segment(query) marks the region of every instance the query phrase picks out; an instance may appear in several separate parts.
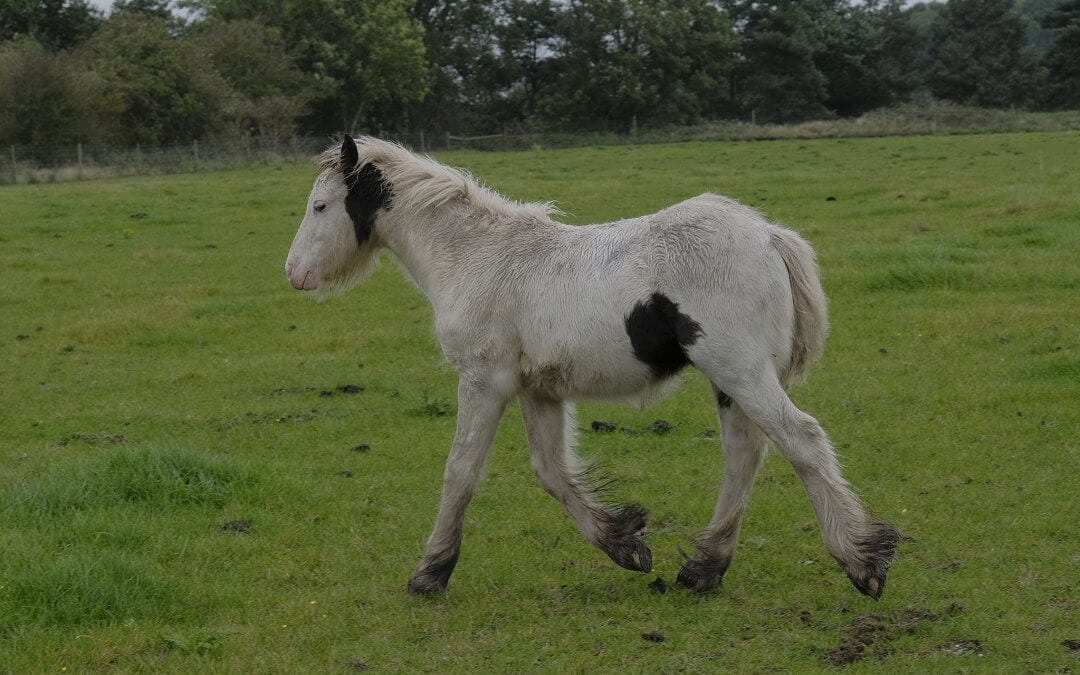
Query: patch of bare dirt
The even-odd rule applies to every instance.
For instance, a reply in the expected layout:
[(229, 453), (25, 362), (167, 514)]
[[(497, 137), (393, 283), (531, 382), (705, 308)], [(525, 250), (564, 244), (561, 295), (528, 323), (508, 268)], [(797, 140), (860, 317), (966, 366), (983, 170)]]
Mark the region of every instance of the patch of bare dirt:
[(217, 529), (222, 532), (238, 534), (246, 534), (251, 532), (253, 528), (253, 524), (249, 521), (244, 519), (237, 519), (223, 522), (217, 525)]
[(59, 440), (58, 445), (65, 446), (76, 441), (85, 443), (90, 445), (105, 444), (118, 444), (125, 443), (127, 439), (123, 434), (115, 433), (87, 433), (77, 432)]
[(933, 621), (938, 617), (926, 609), (914, 607), (898, 610), (890, 615), (870, 614), (861, 614), (854, 617), (848, 626), (843, 629), (840, 645), (824, 654), (824, 660), (831, 665), (838, 666), (849, 665), (871, 657), (881, 661), (891, 653), (890, 643), (903, 634), (912, 633), (925, 621)]

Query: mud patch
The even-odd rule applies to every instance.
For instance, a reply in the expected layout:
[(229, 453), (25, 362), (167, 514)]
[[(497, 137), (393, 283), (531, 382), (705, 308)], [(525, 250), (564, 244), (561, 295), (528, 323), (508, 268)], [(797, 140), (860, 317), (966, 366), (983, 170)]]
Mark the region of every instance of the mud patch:
[(657, 577), (654, 581), (648, 584), (649, 589), (658, 594), (664, 594), (669, 590), (670, 586), (663, 578)]
[(251, 425), (285, 423), (298, 423), (309, 422), (327, 414), (315, 409), (296, 412), (266, 413), (261, 414), (250, 412), (229, 419), (218, 421), (217, 430), (222, 431), (232, 430), (245, 425)]
[(127, 441), (126, 437), (122, 434), (104, 433), (87, 433), (77, 432), (68, 436), (58, 440), (58, 445), (65, 446), (77, 441), (90, 445), (107, 444), (121, 444)]
[(317, 391), (315, 387), (285, 387), (274, 389), (267, 393), (268, 396), (277, 396), (301, 394)]
[(661, 643), (666, 640), (666, 636), (660, 632), (654, 630), (642, 634), (642, 639), (652, 642)]
[(949, 642), (942, 650), (948, 653), (958, 656), (971, 655), (982, 656), (985, 654), (981, 641), (976, 639), (965, 639), (963, 640), (957, 640)]
[(648, 430), (656, 434), (663, 435), (673, 430), (675, 426), (666, 420), (661, 419), (657, 419), (648, 426)]
[(615, 424), (607, 421), (594, 420), (591, 424), (591, 428), (593, 431), (604, 432), (614, 432), (617, 428)]
[(236, 534), (249, 534), (253, 529), (253, 524), (249, 521), (245, 519), (239, 519), (237, 520), (232, 520), (219, 523), (216, 527), (217, 531)]
[(870, 657), (883, 660), (892, 652), (889, 643), (903, 634), (913, 633), (922, 622), (935, 620), (936, 616), (927, 610), (920, 608), (905, 608), (890, 615), (866, 614), (856, 616), (843, 631), (840, 645), (824, 654), (824, 660), (831, 665), (838, 666), (849, 665)]

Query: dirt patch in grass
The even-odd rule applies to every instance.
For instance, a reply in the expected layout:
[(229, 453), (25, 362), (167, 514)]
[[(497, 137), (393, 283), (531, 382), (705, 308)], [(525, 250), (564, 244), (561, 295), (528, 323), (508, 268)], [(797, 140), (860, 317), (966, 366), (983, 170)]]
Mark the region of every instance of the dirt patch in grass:
[(665, 641), (666, 637), (663, 633), (654, 630), (642, 634), (642, 638), (647, 641), (660, 643)]
[(913, 633), (922, 622), (936, 620), (936, 615), (922, 608), (905, 608), (890, 615), (864, 614), (854, 617), (849, 625), (843, 629), (840, 646), (825, 652), (824, 660), (831, 665), (840, 666), (852, 664), (872, 656), (880, 661), (885, 658), (892, 652), (889, 644), (902, 634)]
[(107, 444), (118, 444), (125, 443), (127, 440), (123, 434), (115, 433), (89, 433), (77, 432), (58, 440), (59, 446), (66, 446), (73, 442), (82, 442), (90, 445)]
[(325, 412), (314, 409), (294, 412), (260, 413), (249, 412), (242, 415), (217, 422), (217, 431), (225, 431), (248, 425), (288, 423), (301, 423), (308, 422), (326, 415)]
[(253, 525), (249, 520), (243, 519), (224, 521), (217, 525), (217, 529), (222, 532), (238, 534), (245, 534), (250, 533), (253, 529)]
[(950, 654), (958, 656), (971, 655), (982, 656), (985, 654), (981, 641), (976, 639), (965, 639), (961, 640), (952, 640), (943, 647), (943, 651)]

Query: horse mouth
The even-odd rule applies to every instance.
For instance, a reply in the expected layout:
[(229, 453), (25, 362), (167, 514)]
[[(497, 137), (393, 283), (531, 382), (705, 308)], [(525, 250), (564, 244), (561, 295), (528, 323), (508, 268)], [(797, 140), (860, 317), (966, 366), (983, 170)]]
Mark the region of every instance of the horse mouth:
[(317, 277), (310, 269), (304, 270), (290, 269), (287, 273), (287, 278), (294, 289), (303, 291), (318, 290), (318, 285)]

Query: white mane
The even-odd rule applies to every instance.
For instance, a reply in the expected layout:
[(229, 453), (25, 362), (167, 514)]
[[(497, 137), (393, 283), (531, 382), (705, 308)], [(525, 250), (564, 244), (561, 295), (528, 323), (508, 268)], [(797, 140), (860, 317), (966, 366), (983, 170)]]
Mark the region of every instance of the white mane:
[[(393, 195), (393, 207), (403, 212), (416, 213), (428, 213), (442, 206), (462, 205), (496, 214), (529, 212), (533, 216), (548, 217), (560, 213), (552, 202), (522, 203), (511, 200), (482, 185), (467, 172), (440, 163), (427, 156), (418, 155), (398, 144), (367, 136), (356, 137), (359, 157), (355, 171), (370, 163), (377, 167), (391, 187)], [(324, 152), (317, 160), (323, 171), (341, 171), (340, 145), (335, 145)]]

